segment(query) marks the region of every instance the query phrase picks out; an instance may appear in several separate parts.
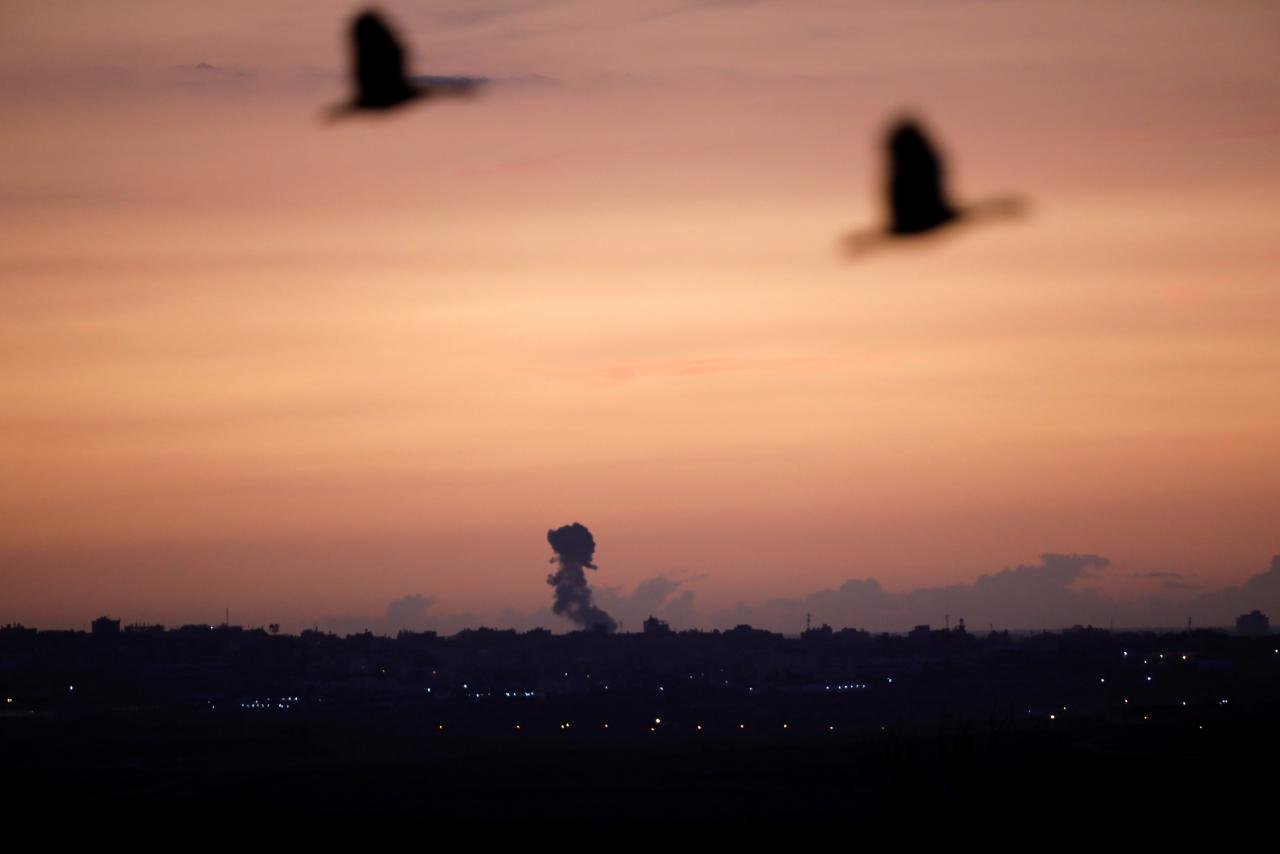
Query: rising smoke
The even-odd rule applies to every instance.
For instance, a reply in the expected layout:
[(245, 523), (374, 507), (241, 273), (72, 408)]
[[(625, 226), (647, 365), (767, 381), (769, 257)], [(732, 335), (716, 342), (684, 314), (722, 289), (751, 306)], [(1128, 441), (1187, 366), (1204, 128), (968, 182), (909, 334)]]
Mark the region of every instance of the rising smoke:
[(547, 581), (554, 589), (553, 612), (569, 619), (582, 628), (612, 632), (616, 630), (616, 622), (602, 609), (595, 605), (585, 574), (585, 569), (597, 569), (592, 562), (596, 544), (590, 532), (584, 525), (576, 522), (547, 532), (547, 540), (557, 555), (549, 561), (559, 565), (557, 571), (549, 575)]

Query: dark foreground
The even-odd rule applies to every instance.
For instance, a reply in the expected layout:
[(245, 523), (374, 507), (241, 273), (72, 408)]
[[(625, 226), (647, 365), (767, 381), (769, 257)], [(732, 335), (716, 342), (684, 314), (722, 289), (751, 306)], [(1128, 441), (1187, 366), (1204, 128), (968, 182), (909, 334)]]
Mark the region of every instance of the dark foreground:
[(266, 834), (295, 841), (402, 829), (426, 845), (444, 828), (478, 843), (500, 833), (520, 840), (535, 825), (547, 840), (621, 844), (628, 836), (582, 836), (583, 828), (607, 825), (654, 831), (681, 825), (713, 825), (718, 835), (772, 826), (785, 829), (840, 827), (849, 842), (894, 833), (957, 836), (961, 827), (990, 833), (1032, 827), (1022, 842), (1044, 845), (1067, 833), (1105, 841), (1119, 827), (1149, 840), (1199, 826), (1220, 838), (1269, 825), (1280, 752), (1280, 640), (1208, 630), (1164, 633), (1116, 633), (1088, 628), (1018, 637), (921, 628), (904, 637), (817, 629), (795, 639), (756, 630), (618, 635), (472, 631), (451, 637), (287, 635), (211, 626), (116, 631), (97, 634), (0, 628), (0, 805), (11, 829), (37, 824), (45, 839), (137, 840), (145, 832), (179, 845), (223, 833), (224, 844), (260, 843)]
[(1129, 825), (1193, 821), (1242, 829), (1265, 816), (1276, 795), (1268, 782), (1280, 756), (1275, 709), (1256, 709), (1250, 715), (1201, 729), (1199, 725), (1066, 721), (1032, 725), (947, 723), (911, 732), (734, 732), (710, 735), (654, 731), (651, 739), (613, 739), (598, 731), (515, 732), (503, 737), (454, 736), (432, 725), (397, 717), (288, 720), (135, 714), (2, 721), (0, 743), (5, 765), (0, 797), (14, 818), (55, 807), (80, 819), (165, 826), (249, 827), (314, 835), (334, 826), (355, 827), (386, 821), (426, 822), (430, 826), (480, 824), (488, 831), (531, 824), (673, 823), (843, 825), (850, 829), (889, 821), (914, 823), (1031, 820), (1121, 819)]

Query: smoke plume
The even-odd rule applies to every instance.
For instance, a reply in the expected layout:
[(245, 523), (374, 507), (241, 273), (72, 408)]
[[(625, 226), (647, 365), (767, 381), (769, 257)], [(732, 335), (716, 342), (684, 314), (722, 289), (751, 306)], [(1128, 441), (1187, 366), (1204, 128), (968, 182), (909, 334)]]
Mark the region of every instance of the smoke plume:
[(611, 632), (616, 630), (616, 623), (605, 611), (595, 605), (585, 574), (585, 569), (597, 569), (592, 562), (596, 543), (586, 526), (576, 522), (547, 532), (547, 540), (556, 554), (549, 562), (559, 564), (557, 571), (549, 575), (547, 580), (554, 590), (553, 612), (569, 619), (582, 628)]

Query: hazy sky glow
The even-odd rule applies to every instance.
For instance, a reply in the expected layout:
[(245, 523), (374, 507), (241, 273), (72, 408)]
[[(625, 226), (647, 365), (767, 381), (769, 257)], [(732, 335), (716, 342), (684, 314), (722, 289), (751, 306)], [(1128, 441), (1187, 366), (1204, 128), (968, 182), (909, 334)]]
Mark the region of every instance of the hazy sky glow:
[[(659, 575), (681, 580), (706, 625), (737, 607), (874, 577), (889, 591), (965, 583), (1048, 552), (1102, 555), (1111, 563), (1080, 581), (1121, 600), (1198, 595), (1264, 570), (1280, 541), (1280, 5), (1261, 2), (384, 2), (422, 73), (490, 75), (498, 82), (477, 101), (421, 105), (383, 119), (322, 126), (320, 112), (345, 96), (347, 2), (90, 2), (5, 0), (0, 22), (0, 470), (0, 622), (78, 626), (100, 613), (170, 623), (215, 620), (229, 604), (235, 622), (300, 626), (379, 614), (404, 594), (431, 596), (430, 612), (493, 623), (542, 610), (550, 628), (546, 529), (581, 520), (599, 543), (593, 585), (626, 589)], [(902, 108), (919, 112), (951, 158), (954, 189), (964, 199), (1018, 191), (1034, 203), (1028, 221), (973, 229), (850, 264), (834, 250), (838, 235), (879, 218), (880, 133)]]

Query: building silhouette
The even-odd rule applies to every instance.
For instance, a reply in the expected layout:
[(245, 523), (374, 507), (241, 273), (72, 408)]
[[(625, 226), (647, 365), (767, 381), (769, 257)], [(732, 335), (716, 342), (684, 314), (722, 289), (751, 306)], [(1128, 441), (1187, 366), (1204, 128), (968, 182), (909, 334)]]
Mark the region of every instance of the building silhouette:
[(112, 619), (104, 615), (92, 621), (92, 634), (101, 636), (118, 635), (121, 629), (121, 621), (117, 619)]
[(643, 633), (646, 635), (671, 635), (672, 631), (668, 623), (651, 615), (643, 623)]
[(1249, 613), (1240, 615), (1236, 621), (1236, 630), (1238, 634), (1252, 637), (1270, 634), (1269, 618), (1259, 610), (1255, 609)]

